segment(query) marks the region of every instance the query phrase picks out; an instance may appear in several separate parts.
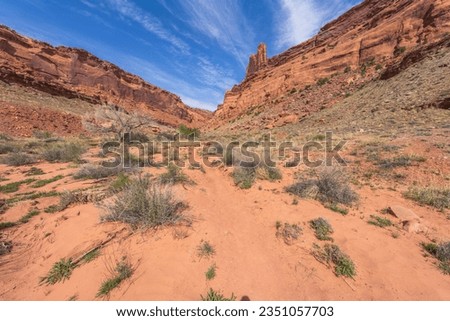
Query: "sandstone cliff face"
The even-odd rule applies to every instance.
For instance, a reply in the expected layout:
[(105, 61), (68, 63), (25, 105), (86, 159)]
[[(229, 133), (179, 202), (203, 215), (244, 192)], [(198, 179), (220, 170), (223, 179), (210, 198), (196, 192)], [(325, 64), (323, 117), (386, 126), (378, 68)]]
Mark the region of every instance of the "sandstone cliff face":
[(267, 66), (267, 49), (266, 44), (262, 43), (258, 45), (257, 53), (255, 54), (250, 56), (249, 59), (249, 63), (246, 72), (246, 77), (244, 78), (247, 78), (266, 66)]
[(4, 26), (0, 26), (0, 80), (15, 83), (50, 93), (70, 98), (79, 98), (94, 103), (110, 103), (119, 105), (129, 110), (137, 110), (147, 114), (160, 123), (171, 125), (177, 125), (181, 123), (197, 126), (209, 118), (209, 114), (186, 106), (178, 96), (148, 83), (136, 76), (128, 73), (114, 65), (98, 58), (84, 50), (64, 47), (54, 47), (48, 44), (24, 37)]
[[(263, 69), (257, 59), (265, 50), (258, 48), (258, 55), (251, 57), (246, 77), (242, 83), (235, 86), (225, 94), (224, 101), (218, 108), (209, 126), (216, 128), (227, 121), (234, 119), (248, 110), (268, 103), (292, 90), (298, 90), (315, 83), (321, 78), (343, 73), (346, 68), (359, 69), (366, 64), (379, 64), (384, 67), (397, 60), (412, 50), (437, 42), (448, 35), (450, 31), (450, 0), (366, 0), (334, 21), (324, 26), (315, 37), (290, 49), (283, 53), (268, 60)], [(350, 72), (348, 82), (358, 81)]]

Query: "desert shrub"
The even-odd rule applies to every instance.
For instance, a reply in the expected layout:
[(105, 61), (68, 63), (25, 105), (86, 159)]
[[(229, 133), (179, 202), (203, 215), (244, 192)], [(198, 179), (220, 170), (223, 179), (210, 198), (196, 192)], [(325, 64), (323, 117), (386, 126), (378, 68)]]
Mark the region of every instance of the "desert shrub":
[(113, 167), (107, 167), (99, 165), (87, 164), (81, 167), (74, 175), (75, 180), (76, 179), (97, 179), (104, 178), (117, 175), (124, 170), (123, 168), (119, 166)]
[(407, 198), (415, 201), (420, 204), (424, 205), (428, 205), (436, 208), (442, 210), (450, 208), (450, 188), (445, 188), (421, 187), (413, 186), (408, 189), (403, 195)]
[(223, 294), (218, 291), (216, 291), (211, 288), (210, 288), (208, 292), (205, 296), (201, 296), (202, 301), (235, 301), (236, 299), (236, 298), (233, 293), (230, 298), (225, 297)]
[(16, 151), (17, 147), (16, 148), (15, 144), (8, 142), (1, 142), (0, 145), (0, 154), (6, 154), (11, 152)]
[(215, 278), (216, 274), (216, 267), (217, 266), (213, 265), (212, 266), (211, 265), (205, 273), (205, 276), (207, 280), (211, 280)]
[(326, 241), (329, 240), (329, 241), (334, 240), (329, 235), (333, 233), (333, 229), (330, 223), (325, 219), (320, 217), (309, 222), (310, 226), (314, 231), (317, 238), (317, 239)]
[(282, 238), (286, 244), (291, 245), (294, 241), (298, 239), (302, 232), (302, 228), (296, 224), (292, 224), (286, 223), (282, 224), (279, 222), (277, 222), (276, 226), (277, 232), (276, 230), (276, 235), (278, 238)]
[(45, 174), (43, 170), (39, 168), (35, 167), (31, 167), (26, 173), (26, 176), (36, 176)]
[(16, 226), (16, 223), (14, 222), (0, 222), (0, 230), (1, 230), (9, 228)]
[(61, 259), (61, 260), (55, 263), (47, 275), (41, 279), (40, 283), (43, 284), (50, 284), (52, 285), (70, 278), (71, 275), (73, 270), (76, 266), (72, 261), (71, 259)]
[(111, 182), (110, 186), (111, 190), (116, 191), (120, 191), (124, 189), (126, 185), (130, 182), (130, 180), (129, 176), (122, 172), (120, 172), (117, 176), (114, 181)]
[(12, 241), (10, 241), (0, 240), (0, 256), (11, 252), (13, 245)]
[(3, 163), (4, 163), (11, 166), (20, 166), (33, 164), (37, 162), (37, 159), (32, 155), (26, 154), (28, 153), (18, 152), (14, 152), (6, 155), (3, 159)]
[(52, 137), (52, 133), (48, 131), (36, 130), (34, 131), (33, 132), (33, 136), (38, 139), (48, 139)]
[(432, 255), (434, 257), (439, 260), (439, 262), (438, 266), (444, 274), (450, 274), (450, 242), (447, 242), (439, 244), (433, 243), (423, 243), (421, 244), (425, 251)]
[(317, 179), (302, 180), (286, 188), (286, 191), (295, 195), (305, 198), (314, 198), (324, 203), (338, 203), (348, 205), (358, 200), (358, 196), (350, 187), (343, 173), (337, 169), (325, 170), (319, 174)]
[(81, 162), (81, 155), (85, 152), (85, 148), (82, 144), (74, 142), (68, 142), (64, 143), (56, 144), (46, 147), (42, 153), (44, 159), (50, 162)]
[(333, 265), (336, 276), (341, 276), (352, 277), (356, 275), (356, 269), (354, 264), (350, 257), (340, 250), (338, 246), (334, 244), (327, 244), (322, 248), (316, 244), (314, 244), (312, 254), (318, 261), (328, 265), (328, 266)]
[(344, 73), (348, 73), (351, 72), (351, 68), (352, 67), (348, 66), (344, 69)]
[(368, 222), (368, 224), (374, 225), (382, 228), (392, 226), (393, 224), (389, 219), (380, 217), (379, 216), (371, 215), (371, 219)]
[(168, 165), (166, 173), (161, 174), (160, 177), (160, 182), (163, 184), (168, 184), (187, 183), (192, 183), (187, 175), (185, 175), (182, 171), (180, 167), (179, 167), (175, 164), (171, 162)]
[(322, 86), (330, 82), (329, 78), (321, 78), (317, 81), (317, 85), (319, 86)]
[(235, 184), (241, 188), (242, 189), (248, 189), (252, 186), (256, 179), (256, 170), (255, 168), (245, 167), (236, 167), (233, 169), (232, 176)]
[(135, 227), (148, 227), (148, 228), (175, 223), (182, 218), (181, 212), (186, 208), (186, 205), (175, 197), (170, 186), (152, 182), (148, 176), (138, 177), (131, 181), (126, 185), (121, 194), (116, 197), (111, 204), (105, 206), (108, 214), (102, 218), (106, 221), (120, 221), (130, 224)]
[(130, 263), (126, 262), (127, 261), (123, 260), (118, 263), (114, 270), (114, 275), (110, 278), (106, 280), (102, 283), (98, 292), (96, 296), (101, 297), (108, 296), (112, 290), (119, 286), (123, 281), (131, 277), (133, 273), (133, 269)]
[(214, 247), (207, 241), (202, 241), (200, 245), (197, 248), (197, 255), (201, 258), (210, 258), (216, 254)]
[(414, 155), (400, 155), (402, 156), (395, 157), (391, 159), (387, 159), (381, 160), (378, 161), (378, 165), (379, 167), (388, 169), (398, 167), (405, 167), (410, 166), (415, 162), (422, 162), (426, 161), (426, 158), (420, 156)]
[(342, 207), (336, 204), (330, 204), (324, 207), (342, 215), (347, 215), (348, 213), (348, 209)]
[(181, 136), (190, 138), (194, 138), (194, 137), (198, 138), (200, 135), (200, 130), (197, 128), (191, 128), (186, 126), (182, 124), (178, 128), (178, 132), (179, 132)]

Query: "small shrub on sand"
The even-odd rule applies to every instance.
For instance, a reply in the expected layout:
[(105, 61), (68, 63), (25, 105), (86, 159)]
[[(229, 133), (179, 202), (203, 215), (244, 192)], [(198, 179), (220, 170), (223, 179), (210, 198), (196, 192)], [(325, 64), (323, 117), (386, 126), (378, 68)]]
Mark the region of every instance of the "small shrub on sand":
[(4, 163), (10, 166), (20, 166), (33, 164), (37, 162), (37, 160), (34, 156), (21, 152), (14, 152), (6, 155), (3, 159), (3, 163)]
[(54, 177), (49, 179), (39, 180), (35, 182), (35, 183), (30, 186), (34, 188), (39, 188), (51, 183), (52, 183), (61, 179), (65, 177), (62, 175), (58, 175)]
[(39, 168), (35, 167), (31, 167), (30, 170), (29, 169), (26, 173), (26, 176), (36, 176), (45, 174), (43, 170)]
[(404, 194), (405, 198), (411, 199), (422, 205), (426, 205), (434, 207), (440, 210), (442, 210), (450, 208), (450, 188), (443, 188), (423, 187), (419, 187), (415, 186), (409, 188)]
[(72, 261), (71, 259), (61, 259), (61, 260), (55, 263), (52, 268), (46, 276), (42, 278), (40, 283), (43, 284), (55, 284), (62, 281), (69, 279), (73, 270), (76, 266)]
[(117, 175), (118, 174), (123, 171), (123, 168), (119, 166), (115, 167), (105, 167), (100, 165), (86, 164), (81, 167), (74, 175), (75, 180), (76, 179), (99, 179)]
[(125, 280), (131, 277), (133, 273), (133, 269), (130, 263), (129, 263), (124, 260), (120, 261), (115, 268), (113, 276), (102, 283), (98, 292), (96, 296), (101, 297), (108, 296), (112, 290), (116, 288)]
[(25, 184), (29, 184), (35, 181), (35, 179), (33, 179), (29, 178), (29, 179), (14, 182), (3, 185), (0, 186), (0, 192), (5, 193), (14, 193), (18, 191), (21, 185)]
[(333, 229), (330, 223), (325, 219), (320, 217), (309, 222), (310, 226), (314, 231), (315, 232), (315, 236), (320, 240), (329, 241), (334, 240), (329, 235), (333, 233)]
[(55, 144), (48, 147), (43, 151), (42, 155), (44, 159), (50, 162), (75, 162), (77, 163), (81, 161), (81, 155), (85, 152), (85, 148), (82, 144), (74, 142), (66, 142), (59, 144)]
[(341, 276), (352, 277), (356, 275), (356, 269), (353, 262), (348, 255), (341, 251), (337, 245), (333, 244), (327, 244), (322, 248), (318, 245), (314, 243), (312, 254), (318, 261), (323, 263), (329, 266), (334, 264), (334, 271), (337, 276)]
[(348, 205), (354, 202), (358, 199), (358, 195), (351, 189), (343, 173), (337, 169), (333, 169), (331, 170), (325, 170), (320, 173), (316, 179), (302, 180), (286, 188), (286, 191), (298, 196), (305, 198), (309, 197), (317, 199), (323, 203), (337, 204), (338, 203)]
[(197, 248), (197, 253), (200, 258), (210, 258), (215, 255), (215, 250), (213, 246), (207, 241), (202, 241), (200, 245)]
[(242, 189), (250, 189), (254, 183), (256, 179), (256, 172), (255, 168), (239, 167), (235, 167), (232, 173), (232, 176), (235, 184)]
[(192, 183), (188, 176), (183, 173), (180, 167), (173, 163), (169, 163), (168, 167), (167, 168), (167, 172), (160, 175), (160, 182), (163, 184), (168, 184), (187, 183)]
[(236, 298), (233, 293), (231, 296), (231, 297), (228, 298), (224, 296), (221, 292), (213, 290), (211, 287), (208, 292), (205, 296), (201, 295), (202, 302), (203, 301), (235, 301), (236, 299)]
[(282, 224), (279, 222), (277, 222), (276, 227), (277, 228), (276, 235), (278, 238), (282, 238), (286, 244), (291, 245), (294, 241), (298, 239), (302, 232), (302, 231), (301, 227), (296, 224), (292, 224), (286, 223)]
[(211, 280), (215, 278), (216, 274), (216, 267), (217, 266), (213, 265), (208, 268), (207, 272), (205, 272), (205, 276), (207, 280)]
[(371, 219), (368, 222), (368, 224), (374, 225), (382, 228), (392, 226), (393, 224), (389, 219), (373, 215), (370, 215)]
[(5, 228), (10, 228), (16, 226), (16, 223), (14, 222), (0, 222), (0, 230), (7, 229)]
[(174, 224), (182, 219), (181, 213), (186, 207), (185, 203), (178, 200), (174, 195), (170, 186), (152, 182), (148, 176), (138, 177), (130, 181), (119, 195), (115, 197), (112, 203), (105, 206), (108, 214), (102, 218), (105, 221), (120, 221), (130, 224), (135, 227), (139, 227), (150, 228), (162, 225)]
[(447, 242), (439, 244), (433, 243), (423, 243), (421, 244), (425, 251), (432, 255), (434, 257), (439, 260), (439, 262), (438, 266), (444, 274), (450, 275), (450, 242)]

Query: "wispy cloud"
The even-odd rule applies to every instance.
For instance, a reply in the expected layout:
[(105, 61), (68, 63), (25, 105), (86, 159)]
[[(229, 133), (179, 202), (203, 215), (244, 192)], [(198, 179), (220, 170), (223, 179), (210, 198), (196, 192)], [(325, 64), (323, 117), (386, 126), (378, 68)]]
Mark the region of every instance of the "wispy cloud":
[(231, 88), (236, 82), (231, 76), (230, 71), (225, 69), (224, 68), (213, 63), (208, 59), (204, 57), (198, 57), (198, 79), (203, 85), (212, 86), (223, 91)]
[(278, 16), (278, 36), (277, 47), (280, 49), (285, 49), (308, 39), (316, 34), (325, 23), (341, 14), (357, 3), (361, 2), (361, 0), (352, 0), (348, 1), (334, 0), (279, 0), (279, 5), (281, 10)]
[(192, 107), (196, 107), (211, 110), (215, 110), (217, 106), (223, 99), (223, 91), (215, 89), (211, 87), (201, 86), (192, 82), (185, 81), (182, 75), (178, 76), (173, 73), (163, 70), (154, 64), (140, 58), (126, 55), (122, 56), (123, 57), (118, 56), (119, 64), (131, 72), (138, 74), (145, 80), (151, 83), (167, 90), (177, 95), (182, 99), (184, 103)]
[(145, 11), (141, 9), (135, 4), (131, 1), (127, 0), (108, 0), (109, 4), (120, 14), (125, 17), (141, 25), (143, 28), (171, 44), (180, 51), (185, 54), (189, 53), (189, 45), (181, 39), (165, 28), (159, 19)]
[(182, 0), (180, 3), (188, 17), (188, 23), (193, 27), (209, 38), (215, 40), (221, 48), (231, 55), (245, 67), (248, 55), (252, 50), (251, 45), (253, 42), (254, 34), (247, 22), (246, 17), (242, 11), (241, 5), (242, 3), (236, 0), (224, 0), (220, 1), (200, 0)]

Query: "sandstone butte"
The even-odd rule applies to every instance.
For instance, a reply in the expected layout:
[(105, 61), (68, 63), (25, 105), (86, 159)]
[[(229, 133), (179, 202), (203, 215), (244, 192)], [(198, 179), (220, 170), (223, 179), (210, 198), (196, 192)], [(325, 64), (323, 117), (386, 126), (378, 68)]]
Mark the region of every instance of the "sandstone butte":
[(400, 55), (438, 42), (450, 34), (450, 0), (366, 0), (340, 17), (324, 26), (316, 36), (278, 55), (268, 59), (266, 55), (266, 45), (260, 44), (256, 54), (250, 56), (247, 72), (244, 80), (225, 93), (224, 101), (218, 108), (209, 124), (211, 128), (216, 128), (242, 114), (251, 107), (266, 104), (294, 88), (301, 89), (308, 85), (315, 84), (319, 79), (343, 72), (347, 68), (358, 69), (367, 62), (385, 65), (394, 64)]
[(117, 104), (128, 110), (135, 110), (151, 116), (155, 120), (162, 124), (175, 126), (182, 123), (195, 127), (198, 126), (210, 117), (210, 113), (199, 109), (191, 108), (183, 103), (179, 97), (174, 94), (150, 84), (138, 77), (124, 71), (115, 65), (100, 59), (85, 50), (60, 46), (54, 47), (46, 43), (38, 41), (22, 36), (5, 26), (0, 26), (0, 79), (5, 82), (18, 84), (25, 87), (29, 87), (55, 95), (70, 98), (78, 98), (96, 104)]

